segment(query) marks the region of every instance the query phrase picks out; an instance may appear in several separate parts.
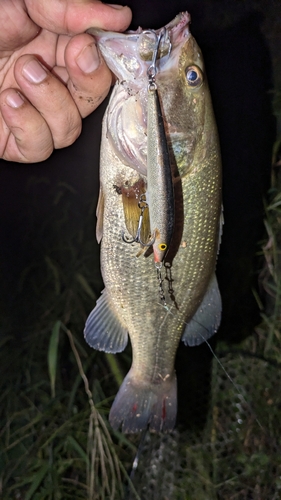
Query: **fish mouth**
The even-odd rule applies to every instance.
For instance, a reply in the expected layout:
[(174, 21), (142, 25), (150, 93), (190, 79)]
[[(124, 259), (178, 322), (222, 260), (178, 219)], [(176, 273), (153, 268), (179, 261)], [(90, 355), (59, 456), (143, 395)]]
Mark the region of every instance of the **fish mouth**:
[(188, 12), (181, 12), (170, 22), (163, 28), (156, 30), (150, 30), (139, 28), (135, 31), (129, 31), (122, 33), (110, 32), (95, 28), (90, 28), (86, 31), (96, 38), (99, 48), (107, 64), (111, 70), (119, 80), (133, 81), (135, 79), (141, 79), (147, 77), (147, 68), (152, 59), (155, 48), (155, 38), (148, 35), (152, 33), (158, 35), (165, 30), (165, 35), (161, 40), (158, 56), (160, 60), (159, 70), (161, 71), (169, 60), (169, 66), (171, 66), (170, 59), (174, 60), (177, 53), (177, 47), (181, 45), (190, 35), (189, 25), (191, 20)]
[[(106, 31), (99, 28), (91, 27), (86, 32), (95, 36), (99, 42), (100, 37), (105, 37), (119, 39), (117, 38), (123, 39), (125, 36), (133, 41), (137, 41), (139, 37), (143, 32), (147, 30), (140, 27), (136, 30), (129, 30), (122, 33)], [(191, 21), (190, 15), (186, 10), (185, 12), (181, 12), (171, 21), (163, 27), (169, 32), (171, 37), (175, 39), (181, 31), (185, 28), (189, 31), (189, 25)], [(157, 35), (161, 32), (163, 28), (159, 28), (158, 30), (149, 30), (155, 32)], [(171, 40), (173, 44), (173, 39)]]

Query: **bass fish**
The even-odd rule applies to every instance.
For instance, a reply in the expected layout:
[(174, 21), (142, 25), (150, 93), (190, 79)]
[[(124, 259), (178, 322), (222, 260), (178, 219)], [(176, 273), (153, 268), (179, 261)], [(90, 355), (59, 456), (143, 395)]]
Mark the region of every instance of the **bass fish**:
[(221, 316), (221, 300), (215, 273), (216, 261), (221, 231), (221, 165), (218, 136), (201, 52), (189, 29), (190, 15), (185, 11), (160, 30), (143, 30), (139, 28), (136, 32), (116, 33), (88, 30), (95, 36), (104, 59), (117, 78), (103, 121), (100, 166), (100, 193), (97, 211), (97, 238), (101, 245), (101, 267), (105, 288), (87, 320), (84, 333), (90, 347), (110, 353), (116, 353), (124, 350), (130, 337), (133, 358), (131, 368), (124, 380), (112, 406), (109, 417), (112, 428), (128, 433), (139, 432), (147, 428), (156, 432), (173, 430), (177, 412), (177, 385), (174, 364), (175, 356), (180, 339), (187, 345), (192, 346), (202, 343), (217, 331)]

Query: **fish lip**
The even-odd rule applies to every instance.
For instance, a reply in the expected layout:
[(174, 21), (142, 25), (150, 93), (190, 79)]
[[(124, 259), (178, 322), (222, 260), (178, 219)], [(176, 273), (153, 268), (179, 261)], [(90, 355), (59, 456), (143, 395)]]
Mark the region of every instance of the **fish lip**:
[[(141, 35), (146, 29), (140, 27), (136, 30), (129, 30), (122, 33), (107, 31), (103, 30), (99, 28), (91, 27), (86, 32), (96, 37), (99, 42), (100, 37), (101, 38), (105, 37), (110, 38), (114, 37), (116, 39), (120, 38), (121, 39), (125, 37), (133, 41), (138, 39), (139, 35)], [(172, 39), (176, 33), (181, 30), (184, 26), (188, 27), (191, 21), (191, 15), (186, 11), (179, 13), (173, 20), (168, 23), (165, 27), (170, 33)], [(164, 28), (159, 28), (158, 30), (153, 30), (157, 35)]]

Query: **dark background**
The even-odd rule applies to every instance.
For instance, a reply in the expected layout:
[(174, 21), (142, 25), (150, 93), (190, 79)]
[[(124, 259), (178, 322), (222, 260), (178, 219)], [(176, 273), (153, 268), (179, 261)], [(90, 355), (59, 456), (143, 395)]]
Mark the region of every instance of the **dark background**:
[[(220, 137), (223, 168), (223, 191), (225, 224), (217, 271), (223, 302), (223, 318), (218, 337), (235, 343), (252, 333), (254, 325), (259, 321), (259, 310), (251, 288), (258, 288), (258, 274), (261, 264), (258, 255), (260, 241), (264, 236), (264, 199), (270, 184), (271, 159), (273, 143), (276, 137), (275, 122), (271, 107), (273, 83), (272, 62), (275, 52), (269, 50), (268, 17), (274, 7), (278, 11), (276, 2), (232, 1), (140, 1), (126, 1), (133, 11), (132, 29), (139, 27), (158, 28), (170, 21), (179, 11), (188, 10), (192, 17), (191, 29), (203, 52)], [(94, 214), (98, 193), (98, 176), (99, 150), (102, 116), (106, 106), (106, 102), (84, 122), (82, 135), (70, 148), (54, 152), (48, 160), (39, 164), (25, 165), (0, 161), (0, 202), (1, 206), (0, 231), (1, 293), (0, 300), (3, 332), (9, 332), (18, 341), (25, 338), (29, 331), (50, 317), (52, 310), (60, 303), (61, 310), (65, 311), (62, 291), (68, 287), (73, 288), (74, 275), (82, 269), (96, 294), (102, 289), (99, 267), (98, 247), (95, 241)], [(195, 407), (199, 386), (208, 388), (209, 366), (212, 355), (206, 345), (190, 349), (180, 346), (177, 363), (180, 394), (185, 394), (187, 384)], [(186, 421), (190, 410), (180, 406), (178, 416)], [(59, 280), (59, 292), (48, 277), (50, 272)], [(91, 304), (86, 302), (82, 315), (90, 312)]]

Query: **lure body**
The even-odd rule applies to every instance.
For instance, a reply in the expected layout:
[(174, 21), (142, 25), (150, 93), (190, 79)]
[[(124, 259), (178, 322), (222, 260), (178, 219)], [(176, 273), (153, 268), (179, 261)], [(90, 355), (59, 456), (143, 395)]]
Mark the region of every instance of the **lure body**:
[[(149, 104), (150, 96), (147, 89), (147, 71), (152, 58), (151, 40), (140, 29), (135, 33), (121, 34), (104, 32), (97, 35), (98, 44), (107, 63), (118, 79), (112, 93), (103, 122), (100, 169), (101, 190), (98, 208), (97, 236), (101, 243), (101, 265), (105, 288), (86, 324), (85, 339), (93, 348), (114, 353), (124, 350), (130, 335), (133, 357), (132, 366), (123, 383), (112, 406), (109, 419), (114, 428), (121, 426), (124, 432), (138, 432), (148, 427), (153, 431), (170, 431), (175, 424), (177, 408), (177, 393), (174, 360), (180, 338), (187, 345), (198, 345), (213, 334), (220, 324), (221, 302), (215, 274), (215, 268), (221, 229), (221, 169), (218, 137), (201, 52), (189, 29), (189, 13), (183, 13), (165, 27), (172, 48), (169, 55), (165, 37), (159, 47), (158, 71), (155, 78), (165, 130), (173, 189), (158, 178), (149, 163), (157, 153), (157, 144), (161, 142), (161, 130), (149, 131), (148, 113), (156, 113), (157, 103)], [(172, 235), (167, 234), (162, 238), (168, 242), (168, 251), (162, 260), (163, 286), (167, 306), (160, 300), (155, 268), (155, 257), (137, 241), (129, 245), (122, 237), (125, 231), (129, 240), (135, 237), (140, 221), (140, 200), (148, 193), (148, 209), (144, 209), (141, 231), (141, 241), (149, 241), (155, 228), (162, 235), (161, 220), (167, 232), (167, 220), (173, 220)], [(163, 193), (172, 193), (170, 200), (164, 199)], [(174, 217), (170, 216), (174, 202)], [(152, 123), (158, 123), (153, 114)]]
[(170, 159), (164, 124), (157, 89), (148, 89), (147, 108), (148, 112), (147, 125), (147, 181), (149, 206), (150, 226), (154, 239), (153, 245), (154, 257), (155, 262), (159, 263), (163, 261), (165, 255), (169, 247), (174, 227), (174, 220), (175, 216), (174, 209), (174, 192)]

